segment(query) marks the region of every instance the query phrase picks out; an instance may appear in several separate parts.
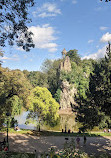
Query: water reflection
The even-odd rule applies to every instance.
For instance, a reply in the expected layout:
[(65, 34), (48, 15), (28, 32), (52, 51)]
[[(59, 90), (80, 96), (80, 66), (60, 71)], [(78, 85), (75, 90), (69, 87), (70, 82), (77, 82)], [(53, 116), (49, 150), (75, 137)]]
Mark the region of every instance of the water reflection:
[(58, 125), (52, 128), (48, 126), (44, 126), (45, 131), (46, 130), (49, 130), (62, 131), (62, 128), (64, 132), (66, 127), (66, 131), (67, 133), (70, 128), (71, 133), (73, 130), (73, 132), (78, 130), (79, 126), (80, 125), (76, 122), (75, 121), (75, 114), (67, 115), (69, 114), (60, 114), (60, 121)]
[[(70, 128), (71, 132), (73, 131), (77, 131), (79, 126), (80, 125), (76, 122), (75, 121), (75, 114), (67, 115), (69, 114), (61, 114), (60, 117), (60, 121), (57, 126), (53, 127), (47, 126), (49, 125), (43, 125), (41, 126), (41, 130), (47, 130), (58, 131), (62, 131), (62, 128), (64, 132), (65, 130), (65, 126), (66, 128), (67, 133)], [(28, 112), (24, 111), (18, 116), (15, 116), (15, 120), (16, 118), (18, 122), (18, 126), (23, 129), (36, 129), (37, 125), (36, 121), (34, 124), (30, 124), (26, 125), (25, 122), (26, 122), (26, 118), (29, 113), (30, 112), (26, 111)]]

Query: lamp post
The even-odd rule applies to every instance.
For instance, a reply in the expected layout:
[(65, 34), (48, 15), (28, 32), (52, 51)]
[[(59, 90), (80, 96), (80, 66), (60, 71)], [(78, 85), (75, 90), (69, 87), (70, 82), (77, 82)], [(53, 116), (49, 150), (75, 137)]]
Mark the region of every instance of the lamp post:
[(8, 125), (9, 121), (8, 123), (8, 118), (10, 115), (10, 113), (6, 113), (7, 119), (7, 139), (8, 149), (9, 151), (9, 146), (8, 133)]

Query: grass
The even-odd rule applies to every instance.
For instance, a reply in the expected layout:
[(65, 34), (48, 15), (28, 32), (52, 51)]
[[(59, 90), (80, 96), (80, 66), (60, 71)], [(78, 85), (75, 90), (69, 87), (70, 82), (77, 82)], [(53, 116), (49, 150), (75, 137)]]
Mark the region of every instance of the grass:
[[(76, 135), (83, 136), (85, 134), (85, 135), (90, 137), (103, 136), (111, 136), (111, 133), (105, 132), (106, 133), (102, 132), (93, 132), (95, 131), (84, 133), (83, 135), (83, 133), (79, 134), (78, 133), (78, 132), (71, 133), (69, 134), (70, 133), (65, 133), (54, 131), (44, 131), (38, 132), (34, 130), (22, 129), (20, 131), (16, 131), (12, 128), (9, 128), (9, 133), (21, 134), (25, 134), (37, 136), (78, 136)], [(0, 132), (4, 132), (2, 133), (6, 132), (6, 128), (2, 128), (0, 131)]]

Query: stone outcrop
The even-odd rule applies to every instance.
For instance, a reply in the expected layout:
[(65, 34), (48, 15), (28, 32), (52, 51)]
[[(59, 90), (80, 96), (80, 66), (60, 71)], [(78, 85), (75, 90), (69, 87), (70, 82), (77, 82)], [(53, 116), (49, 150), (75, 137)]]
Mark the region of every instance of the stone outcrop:
[(62, 63), (61, 61), (60, 67), (60, 71), (64, 71), (69, 72), (71, 71), (71, 64), (69, 56), (66, 56), (64, 60), (63, 61)]
[(74, 86), (70, 85), (68, 81), (62, 81), (61, 84), (61, 90), (62, 90), (61, 94), (60, 105), (61, 109), (65, 109), (73, 107), (71, 106), (77, 103), (74, 102), (74, 96), (77, 92)]
[[(67, 110), (71, 109), (72, 105), (73, 106), (77, 104), (74, 102), (74, 97), (77, 92), (76, 88), (73, 86), (75, 85), (69, 84), (70, 83), (66, 80), (62, 80), (60, 81), (61, 95), (60, 104), (61, 110)], [(63, 55), (63, 60), (60, 64), (60, 68), (59, 66), (60, 70), (59, 69), (60, 75), (63, 70), (65, 73), (70, 73), (71, 71), (71, 64), (69, 56), (67, 56), (67, 53), (65, 49), (62, 51), (62, 55), (66, 54), (65, 55), (65, 58)]]

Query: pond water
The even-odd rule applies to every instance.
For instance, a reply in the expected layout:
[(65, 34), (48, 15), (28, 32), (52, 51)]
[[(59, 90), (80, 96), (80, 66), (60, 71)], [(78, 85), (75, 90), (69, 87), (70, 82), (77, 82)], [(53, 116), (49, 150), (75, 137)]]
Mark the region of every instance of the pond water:
[[(75, 121), (75, 114), (67, 115), (69, 114), (61, 114), (60, 116), (60, 120), (57, 126), (53, 127), (53, 128), (47, 125), (42, 125), (41, 128), (43, 130), (47, 130), (58, 131), (62, 131), (62, 128), (64, 131), (66, 126), (66, 128), (67, 132), (69, 128), (71, 131), (77, 131), (79, 126), (80, 125), (76, 122)], [(29, 112), (28, 111), (26, 112), (27, 111), (22, 111), (20, 115), (16, 116), (15, 117), (15, 118), (18, 122), (18, 126), (23, 129), (37, 129), (36, 121), (34, 124), (30, 124), (26, 125), (25, 122), (26, 122), (26, 118)]]

